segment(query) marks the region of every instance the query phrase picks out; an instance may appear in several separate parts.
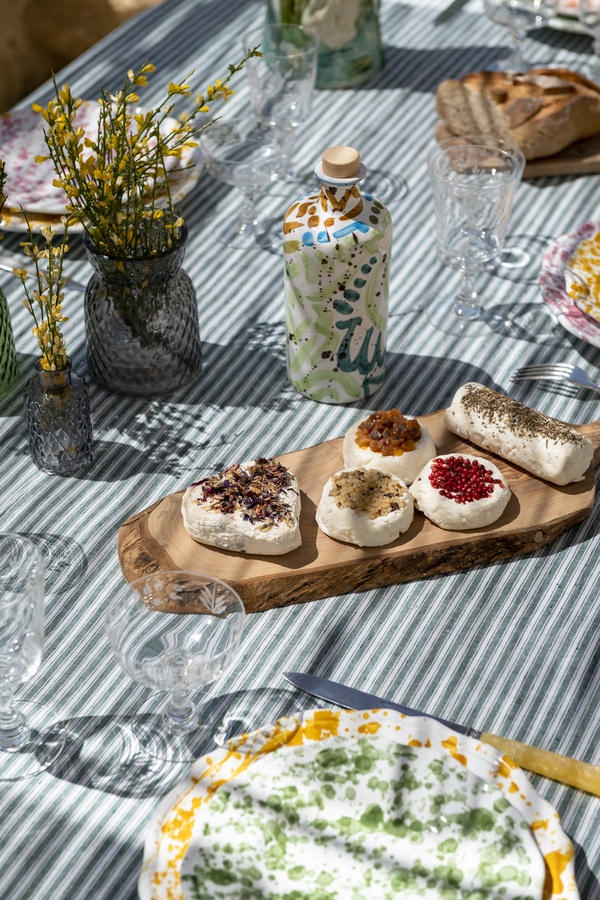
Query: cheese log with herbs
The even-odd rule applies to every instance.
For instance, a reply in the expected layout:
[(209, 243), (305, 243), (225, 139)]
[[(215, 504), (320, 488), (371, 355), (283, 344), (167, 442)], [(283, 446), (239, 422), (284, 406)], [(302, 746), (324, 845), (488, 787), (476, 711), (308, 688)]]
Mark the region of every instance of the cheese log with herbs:
[(593, 445), (590, 439), (566, 424), (478, 383), (467, 383), (458, 390), (445, 414), (445, 424), (450, 431), (543, 479), (558, 485), (565, 485), (582, 479), (591, 463), (593, 455)]
[(408, 485), (412, 482), (425, 463), (436, 455), (436, 448), (433, 439), (429, 433), (416, 419), (403, 416), (398, 409), (377, 411), (364, 420), (352, 426), (345, 435), (343, 446), (343, 458), (345, 468), (363, 467), (378, 469), (396, 476)]
[(185, 491), (182, 501), (182, 515), (185, 528), (194, 540), (231, 551), (265, 555), (278, 555), (287, 553), (301, 546), (299, 520), (301, 504), (298, 482), (289, 469), (272, 459), (260, 458), (255, 461), (233, 465), (219, 474), (196, 482)]
[(498, 468), (487, 460), (475, 456), (446, 454), (436, 457), (426, 464), (409, 489), (415, 505), (433, 523), (446, 530), (468, 530), (486, 527), (500, 518), (511, 496), (510, 489)]
[(520, 74), (504, 72), (482, 71), (469, 73), (459, 79), (445, 79), (437, 88), (435, 102), (437, 114), (446, 131), (453, 135), (488, 134), (514, 140), (528, 160), (554, 155), (576, 141), (600, 134), (600, 86), (568, 68), (536, 68)]
[(316, 512), (316, 521), (321, 530), (332, 538), (361, 547), (381, 546), (391, 543), (410, 527), (414, 516), (413, 503), (405, 483), (393, 475), (377, 470), (360, 467), (335, 473), (325, 484)]

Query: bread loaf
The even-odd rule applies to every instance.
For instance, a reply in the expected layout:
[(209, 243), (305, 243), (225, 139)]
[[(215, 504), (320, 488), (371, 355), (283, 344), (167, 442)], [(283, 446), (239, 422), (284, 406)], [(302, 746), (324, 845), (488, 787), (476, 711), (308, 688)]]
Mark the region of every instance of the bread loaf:
[(506, 139), (513, 139), (528, 160), (554, 155), (574, 142), (600, 133), (600, 87), (577, 72), (564, 68), (535, 68), (521, 74), (486, 71), (469, 73), (460, 79), (447, 79), (440, 83), (436, 92), (436, 111), (446, 131), (454, 135), (489, 134)]

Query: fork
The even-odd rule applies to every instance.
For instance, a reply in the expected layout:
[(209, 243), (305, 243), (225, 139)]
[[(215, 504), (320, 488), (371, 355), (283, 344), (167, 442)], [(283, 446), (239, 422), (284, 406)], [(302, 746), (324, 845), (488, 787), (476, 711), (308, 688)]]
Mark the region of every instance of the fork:
[(552, 364), (543, 364), (527, 366), (519, 369), (513, 374), (512, 379), (518, 381), (530, 379), (535, 380), (545, 380), (566, 381), (588, 389), (600, 392), (600, 386), (590, 379), (584, 370), (577, 366), (566, 363), (556, 363)]

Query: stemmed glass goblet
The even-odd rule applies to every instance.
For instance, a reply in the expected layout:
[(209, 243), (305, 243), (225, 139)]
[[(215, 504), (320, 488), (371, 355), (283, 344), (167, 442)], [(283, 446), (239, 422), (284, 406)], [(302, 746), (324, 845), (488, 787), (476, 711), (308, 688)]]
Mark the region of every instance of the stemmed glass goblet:
[(289, 165), (287, 181), (301, 181), (291, 166), (300, 127), (309, 117), (316, 80), (319, 41), (316, 34), (303, 26), (280, 23), (266, 25), (248, 32), (244, 37), (244, 48), (250, 49), (260, 45), (262, 57), (252, 57), (246, 62), (245, 69), (247, 73), (253, 110), (257, 121), (272, 129), (283, 150)]
[(216, 223), (213, 231), (215, 238), (228, 246), (240, 249), (255, 249), (261, 246), (267, 247), (270, 242), (268, 226), (261, 221), (257, 211), (257, 200), (273, 182), (285, 177), (285, 159), (283, 150), (267, 129), (258, 128), (254, 122), (249, 123), (242, 119), (223, 120), (214, 123), (200, 134), (200, 143), (207, 170), (218, 180), (237, 187), (243, 195), (243, 200), (237, 215), (233, 219), (229, 215)]
[(138, 683), (170, 692), (167, 708), (158, 721), (149, 724), (141, 720), (131, 726), (136, 739), (148, 755), (174, 762), (186, 762), (197, 758), (213, 736), (189, 694), (214, 682), (230, 668), (238, 651), (245, 620), (245, 609), (240, 597), (229, 585), (208, 575), (186, 570), (159, 572), (139, 578), (128, 585), (123, 595), (115, 596), (105, 612), (104, 627), (113, 652), (124, 671)]
[(524, 157), (517, 148), (491, 136), (471, 136), (444, 140), (431, 154), (428, 164), (434, 199), (438, 256), (445, 265), (460, 271), (463, 283), (455, 295), (436, 299), (427, 311), (428, 318), (440, 331), (461, 336), (477, 336), (490, 332), (490, 327), (474, 285), (474, 278), (486, 264), (496, 259), (503, 247), (509, 220), (514, 191), (524, 168)]
[(590, 68), (590, 75), (596, 81), (600, 81), (600, 0), (579, 0), (579, 18), (582, 24), (591, 35), (593, 40), (594, 61)]
[(29, 539), (17, 534), (5, 533), (0, 535), (0, 780), (14, 781), (40, 774), (55, 762), (65, 743), (65, 728), (52, 727), (50, 711), (40, 704), (26, 701), (15, 704), (14, 695), (19, 685), (28, 681), (41, 665), (44, 636), (44, 564), (41, 552)]
[(510, 56), (499, 61), (498, 68), (513, 72), (523, 72), (531, 68), (531, 64), (525, 60), (522, 49), (523, 41), (528, 31), (546, 25), (555, 14), (558, 0), (484, 0), (484, 9), (489, 18), (496, 23), (507, 27), (513, 42), (513, 51)]

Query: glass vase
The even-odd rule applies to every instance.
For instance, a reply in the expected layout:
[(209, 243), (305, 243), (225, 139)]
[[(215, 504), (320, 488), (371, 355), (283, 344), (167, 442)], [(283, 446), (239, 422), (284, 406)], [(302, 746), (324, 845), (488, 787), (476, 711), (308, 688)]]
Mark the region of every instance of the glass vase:
[(167, 253), (147, 258), (115, 258), (99, 252), (85, 232), (83, 238), (86, 251), (94, 272), (87, 286), (84, 303), (88, 367), (91, 378), (102, 387), (116, 394), (149, 399), (168, 394), (196, 380), (202, 368), (200, 336), (196, 294), (192, 281), (182, 268), (188, 230), (183, 226), (178, 243)]
[(9, 310), (5, 295), (0, 288), (0, 396), (8, 393), (18, 380), (19, 371), (13, 334)]
[(72, 371), (71, 361), (67, 360), (65, 367), (53, 370), (43, 369), (40, 360), (36, 364), (36, 375), (26, 384), (25, 399), (30, 455), (36, 466), (49, 474), (72, 475), (77, 473), (91, 462), (93, 457), (93, 441), (88, 390), (85, 381)]
[(384, 58), (381, 37), (379, 16), (380, 0), (267, 0), (267, 23), (280, 22), (303, 25), (316, 32), (319, 38), (319, 49), (316, 87), (322, 89), (353, 88), (368, 81), (383, 68)]

